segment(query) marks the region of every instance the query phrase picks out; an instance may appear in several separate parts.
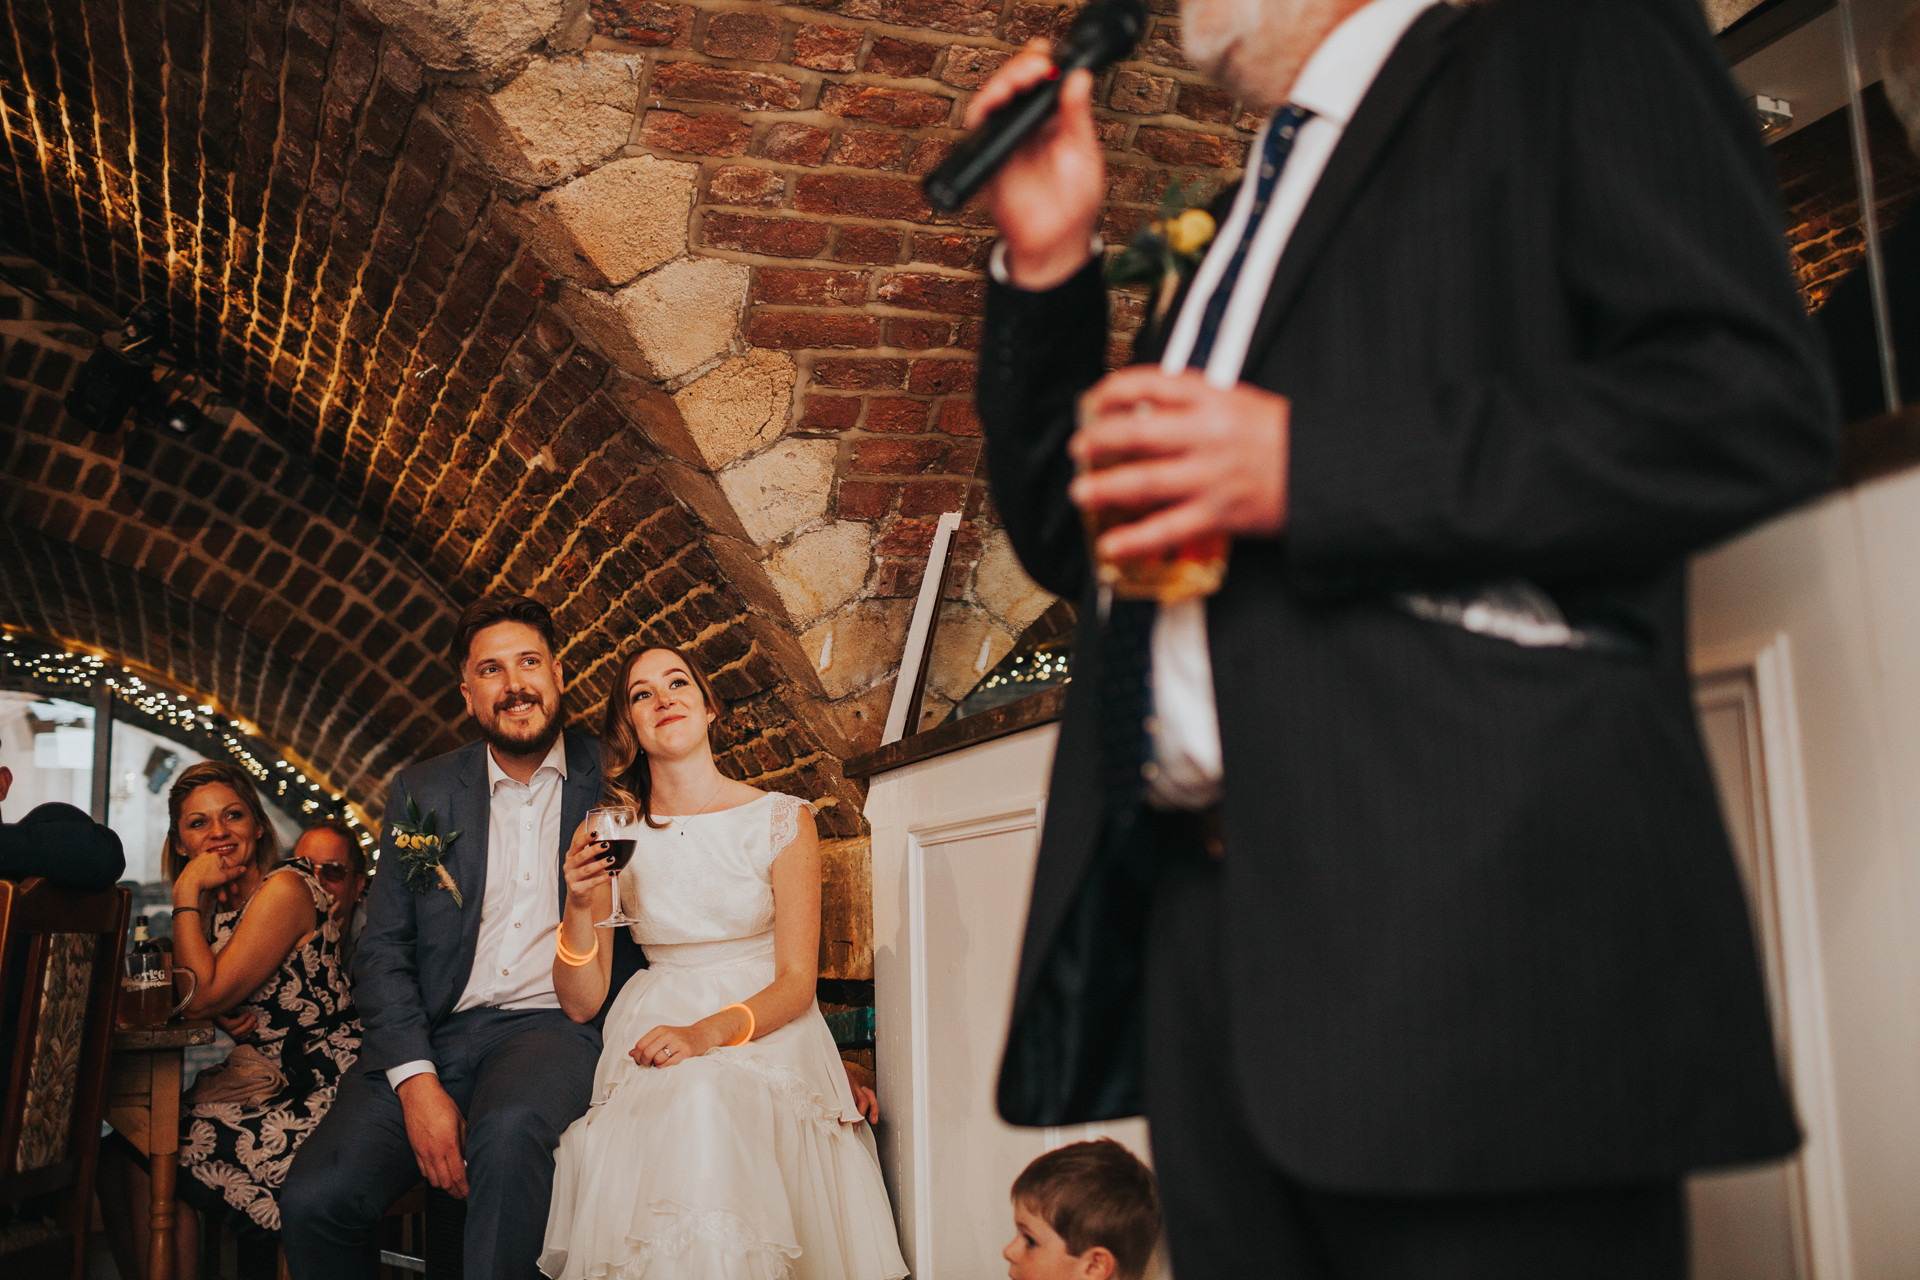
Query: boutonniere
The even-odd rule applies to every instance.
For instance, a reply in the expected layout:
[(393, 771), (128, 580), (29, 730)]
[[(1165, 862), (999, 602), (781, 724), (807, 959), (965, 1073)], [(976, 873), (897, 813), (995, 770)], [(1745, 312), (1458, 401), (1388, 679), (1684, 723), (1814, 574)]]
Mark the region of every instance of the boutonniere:
[(1202, 184), (1190, 191), (1176, 180), (1162, 199), (1160, 218), (1145, 225), (1109, 269), (1106, 280), (1109, 286), (1148, 284), (1156, 287), (1146, 324), (1156, 328), (1164, 319), (1183, 282), (1193, 274), (1217, 232), (1214, 219), (1205, 207), (1213, 194)]
[(414, 893), (425, 893), (437, 887), (450, 891), (457, 908), (464, 908), (463, 898), (454, 880), (444, 865), (445, 853), (462, 832), (456, 831), (441, 835), (436, 833), (437, 812), (430, 809), (423, 820), (415, 800), (409, 795), (406, 820), (394, 822), (395, 840), (408, 886)]

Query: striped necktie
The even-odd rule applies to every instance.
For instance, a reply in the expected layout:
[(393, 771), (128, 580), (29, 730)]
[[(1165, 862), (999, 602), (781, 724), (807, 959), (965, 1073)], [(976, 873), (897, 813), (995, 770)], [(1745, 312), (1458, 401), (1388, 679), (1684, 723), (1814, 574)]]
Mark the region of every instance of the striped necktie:
[[(1148, 714), (1151, 706), (1151, 638), (1158, 607), (1153, 601), (1112, 599), (1101, 641), (1101, 722), (1103, 750), (1101, 777), (1107, 812), (1116, 821), (1131, 818), (1143, 796), (1151, 748)], [(1204, 372), (1252, 242), (1264, 218), (1298, 132), (1311, 113), (1294, 105), (1277, 111), (1264, 138), (1258, 169), (1250, 174), (1254, 184), (1250, 216), (1226, 268), (1208, 300), (1187, 366)]]

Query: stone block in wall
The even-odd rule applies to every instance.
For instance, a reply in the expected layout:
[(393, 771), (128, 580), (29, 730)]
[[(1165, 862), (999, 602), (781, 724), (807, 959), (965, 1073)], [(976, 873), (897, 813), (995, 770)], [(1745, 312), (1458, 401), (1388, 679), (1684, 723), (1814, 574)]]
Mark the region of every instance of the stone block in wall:
[(534, 186), (551, 186), (608, 159), (629, 142), (638, 109), (641, 58), (589, 49), (586, 53), (534, 60), (521, 75), (490, 95), (464, 89), (449, 93), (448, 121), (469, 145), (504, 178)]
[(767, 573), (793, 623), (801, 626), (842, 605), (861, 590), (871, 561), (872, 532), (866, 524), (859, 522), (840, 521), (801, 536), (766, 560)]
[(659, 377), (671, 380), (682, 376), (729, 350), (746, 296), (749, 269), (744, 265), (720, 259), (690, 258), (676, 261), (636, 281), (616, 295), (633, 335)]
[(1004, 530), (995, 527), (982, 535), (983, 550), (974, 574), (973, 597), (1017, 634), (1022, 631), (1050, 607), (1056, 597), (1033, 581), (1020, 563)]
[(442, 70), (489, 69), (536, 46), (560, 25), (567, 5), (563, 0), (369, 0), (366, 4), (376, 18), (405, 43), (409, 50), (429, 65)]
[(749, 537), (758, 544), (770, 543), (825, 515), (832, 487), (838, 443), (832, 440), (797, 438), (785, 440), (719, 474), (721, 491), (731, 500)]
[(686, 252), (699, 166), (641, 156), (614, 161), (543, 195), (524, 210), (529, 237), (550, 266), (590, 288), (618, 287)]
[(717, 470), (778, 438), (787, 426), (797, 373), (792, 356), (776, 351), (756, 351), (723, 363), (673, 395), (702, 462), (708, 469)]
[(858, 601), (828, 616), (802, 635), (801, 642), (829, 697), (837, 700), (869, 688), (890, 677), (902, 659), (914, 604), (909, 598)]

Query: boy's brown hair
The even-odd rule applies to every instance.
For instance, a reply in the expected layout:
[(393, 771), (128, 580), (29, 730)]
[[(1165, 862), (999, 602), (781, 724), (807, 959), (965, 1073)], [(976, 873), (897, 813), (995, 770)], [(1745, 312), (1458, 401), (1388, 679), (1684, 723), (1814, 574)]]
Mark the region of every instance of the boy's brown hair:
[(1161, 1212), (1152, 1173), (1129, 1150), (1110, 1138), (1071, 1144), (1044, 1154), (1026, 1167), (1012, 1187), (1012, 1199), (1036, 1212), (1062, 1238), (1069, 1253), (1079, 1256), (1096, 1246), (1104, 1246), (1114, 1255), (1120, 1280), (1137, 1280), (1144, 1275), (1159, 1237)]

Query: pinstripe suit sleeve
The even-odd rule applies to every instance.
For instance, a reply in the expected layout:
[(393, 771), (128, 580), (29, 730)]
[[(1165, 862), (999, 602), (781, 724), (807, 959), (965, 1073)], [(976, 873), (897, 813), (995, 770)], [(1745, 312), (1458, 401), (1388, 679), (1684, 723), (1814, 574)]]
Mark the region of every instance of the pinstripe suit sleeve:
[(1069, 599), (1079, 599), (1088, 581), (1089, 561), (1079, 516), (1066, 494), (1074, 471), (1065, 447), (1075, 428), (1075, 405), (1080, 394), (1103, 376), (1107, 328), (1100, 259), (1095, 258), (1076, 276), (1056, 289), (1035, 293), (990, 283), (976, 399), (987, 442), (987, 459), (993, 495), (1015, 549), (1027, 571), (1042, 587)]
[[(1566, 363), (1442, 385), (1400, 386), (1296, 400), (1287, 553), (1289, 571), (1300, 590), (1345, 590), (1393, 579), (1517, 574), (1544, 580), (1667, 564), (1818, 492), (1837, 462), (1837, 410), (1822, 354), (1787, 271), (1775, 176), (1694, 4), (1674, 0), (1589, 2), (1561, 56), (1569, 69), (1558, 150), (1559, 223), (1516, 233), (1555, 236), (1561, 288), (1578, 355)], [(1373, 424), (1367, 433), (1339, 429), (1352, 420)]]

